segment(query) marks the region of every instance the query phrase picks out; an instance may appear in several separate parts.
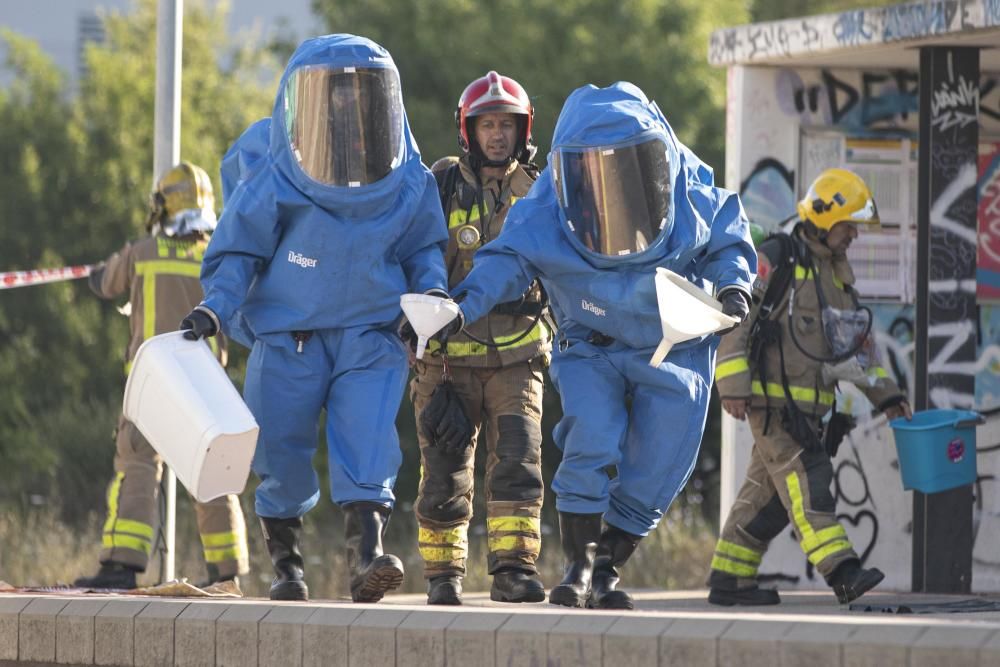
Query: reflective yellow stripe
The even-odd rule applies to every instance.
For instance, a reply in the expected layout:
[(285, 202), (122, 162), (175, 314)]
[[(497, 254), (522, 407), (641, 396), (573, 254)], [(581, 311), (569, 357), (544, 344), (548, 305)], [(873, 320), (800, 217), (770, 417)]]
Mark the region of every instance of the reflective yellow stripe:
[(493, 552), (500, 551), (525, 551), (538, 554), (540, 550), (540, 539), (516, 534), (497, 537), (491, 536), (488, 537), (488, 544), (489, 550)]
[(115, 520), (111, 529), (105, 528), (105, 532), (109, 534), (126, 533), (136, 536), (152, 540), (153, 536), (153, 527), (144, 523), (132, 520), (119, 518)]
[[(815, 389), (804, 387), (790, 386), (790, 393), (793, 400), (803, 403), (815, 403), (817, 394)], [(781, 384), (768, 382), (767, 387), (767, 396), (775, 398), (785, 398), (784, 390)], [(834, 401), (834, 393), (830, 392), (820, 391), (818, 403), (825, 406), (831, 406)], [(751, 384), (751, 390), (753, 394), (763, 396), (764, 392), (763, 387), (760, 381), (754, 380)]]
[(467, 555), (468, 540), (467, 536), (468, 524), (464, 524), (439, 530), (420, 526), (418, 531), (419, 551), (423, 559), (428, 562), (452, 562), (465, 559)]
[(124, 472), (117, 472), (109, 486), (107, 495), (108, 513), (103, 530), (107, 533), (113, 532), (113, 528), (118, 515), (118, 497), (120, 493), (120, 489), (124, 476)]
[(171, 260), (167, 261), (155, 260), (137, 261), (135, 266), (137, 274), (145, 276), (166, 274), (187, 277), (200, 278), (201, 265), (192, 261), (182, 260)]
[(419, 551), (423, 559), (427, 562), (449, 562), (465, 559), (467, 553), (465, 548), (456, 546), (446, 547), (434, 547), (420, 546)]
[(514, 516), (505, 516), (501, 517), (492, 517), (487, 519), (487, 526), (489, 533), (512, 532), (520, 532), (536, 534), (540, 534), (540, 519), (532, 517)]
[[(449, 215), (448, 225), (449, 229), (462, 226), (476, 221), (480, 219), (479, 206), (474, 204), (469, 211), (463, 210), (459, 208), (454, 209)], [(511, 196), (508, 203), (508, 207), (512, 206), (519, 198), (515, 196)], [(487, 213), (491, 215), (493, 213), (487, 209)]]
[(888, 373), (882, 367), (878, 366), (873, 366), (868, 371), (868, 375), (873, 377), (882, 378), (888, 378)]
[[(794, 274), (795, 280), (802, 280), (811, 279), (813, 275), (813, 271), (800, 265), (796, 265)], [(833, 275), (831, 280), (836, 288), (843, 290), (845, 286), (842, 280), (841, 280), (835, 275)]]
[(832, 543), (809, 554), (807, 559), (814, 565), (818, 565), (825, 559), (830, 556), (845, 551), (853, 550), (852, 544), (846, 540), (841, 540)]
[(200, 277), (200, 263), (178, 260), (149, 260), (136, 262), (135, 266), (136, 274), (143, 277), (143, 299), (144, 303), (143, 316), (143, 338), (148, 339), (155, 335), (156, 293), (155, 288), (157, 276), (165, 274), (196, 278)]
[(820, 530), (810, 536), (802, 541), (802, 548), (807, 552), (814, 550), (819, 547), (832, 540), (842, 539), (847, 540), (846, 532), (842, 525), (838, 524)]
[(733, 561), (719, 555), (715, 555), (711, 562), (711, 568), (726, 573), (741, 577), (755, 577), (757, 574), (757, 567), (755, 566)]
[[(452, 357), (485, 356), (489, 348), (482, 344), (470, 340), (463, 342), (450, 341), (448, 345), (448, 355)], [(503, 350), (512, 350), (523, 346), (532, 344), (542, 340), (543, 335), (542, 331), (543, 326), (540, 321), (524, 338), (512, 345), (505, 345)], [(495, 344), (503, 344), (518, 338), (524, 332), (519, 332), (505, 336), (494, 337)], [(430, 340), (427, 349), (432, 352), (439, 350), (441, 345), (435, 340)]]
[[(817, 565), (831, 555), (844, 551), (852, 549), (852, 545), (846, 537), (846, 533), (841, 525), (831, 526), (816, 532), (808, 522), (805, 515), (804, 502), (797, 473), (791, 472), (786, 477), (786, 483), (792, 504), (792, 516), (802, 538), (800, 543), (810, 562)], [(832, 539), (835, 540), (824, 546), (820, 546)]]
[(803, 544), (812, 537), (814, 533), (813, 529), (806, 519), (804, 508), (804, 502), (799, 482), (798, 475), (796, 472), (790, 472), (786, 477), (786, 484), (792, 504), (792, 511), (793, 519), (802, 537)]
[(480, 219), (478, 206), (474, 205), (468, 212), (458, 207), (450, 213), (448, 224), (449, 229), (465, 225), (476, 221)]
[(218, 563), (230, 560), (241, 560), (245, 552), (240, 546), (230, 546), (232, 547), (205, 549), (204, 552), (205, 560), (209, 563)]
[(234, 531), (227, 532), (209, 533), (201, 535), (201, 542), (205, 548), (216, 548), (240, 544), (243, 540), (243, 536)]
[(719, 364), (716, 368), (716, 380), (720, 380), (739, 373), (749, 371), (748, 361), (744, 358), (733, 358)]
[(102, 544), (104, 548), (126, 548), (141, 552), (147, 555), (151, 552), (151, 542), (147, 540), (129, 535), (114, 533), (116, 534), (104, 534)]
[(432, 529), (420, 527), (418, 531), (418, 540), (421, 544), (440, 545), (458, 545), (467, 543), (467, 524), (457, 526), (443, 529)]
[(762, 559), (762, 554), (745, 547), (726, 541), (720, 539), (716, 546), (716, 551), (723, 555), (728, 556), (759, 565)]

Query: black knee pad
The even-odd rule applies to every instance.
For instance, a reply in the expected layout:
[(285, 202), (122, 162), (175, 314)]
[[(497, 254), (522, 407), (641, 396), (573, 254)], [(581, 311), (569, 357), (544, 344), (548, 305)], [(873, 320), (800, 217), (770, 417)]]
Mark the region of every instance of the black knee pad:
[(474, 481), (472, 470), (453, 455), (445, 455), (433, 447), (424, 450), (424, 462), (421, 494), (417, 504), (418, 515), (436, 522), (450, 523), (470, 519), (472, 512), (471, 504), (469, 499)]
[(831, 489), (833, 478), (833, 470), (831, 462), (825, 452), (804, 452), (800, 459), (805, 469), (809, 487), (811, 510), (816, 512), (835, 513), (836, 504)]
[(765, 545), (778, 536), (783, 529), (789, 524), (789, 516), (780, 499), (778, 494), (774, 493), (771, 498), (743, 528), (751, 537), (765, 544)]
[(502, 415), (497, 418), (498, 432), (496, 451), (497, 460), (492, 469), (492, 501), (532, 501), (541, 498), (543, 491), (543, 483), (540, 467), (540, 450), (542, 437), (540, 424), (528, 417), (521, 415)]

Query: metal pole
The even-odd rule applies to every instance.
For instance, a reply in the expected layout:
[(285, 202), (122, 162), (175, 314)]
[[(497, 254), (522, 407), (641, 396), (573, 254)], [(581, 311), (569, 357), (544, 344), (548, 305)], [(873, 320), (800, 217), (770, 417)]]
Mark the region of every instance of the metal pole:
[[(181, 89), (181, 62), (183, 27), (183, 0), (159, 0), (157, 20), (157, 53), (154, 134), (153, 183), (171, 167), (180, 161), (180, 111)], [(166, 515), (163, 520), (165, 545), (161, 570), (166, 582), (175, 579), (176, 482), (176, 477), (171, 469), (165, 465), (165, 485)]]

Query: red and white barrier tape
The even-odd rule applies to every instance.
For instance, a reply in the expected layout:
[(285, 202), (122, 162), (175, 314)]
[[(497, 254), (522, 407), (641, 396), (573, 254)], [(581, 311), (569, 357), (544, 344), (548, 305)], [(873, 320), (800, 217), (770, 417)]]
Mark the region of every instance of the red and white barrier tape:
[(57, 282), (80, 279), (88, 276), (94, 268), (92, 265), (77, 266), (24, 271), (0, 272), (0, 290)]

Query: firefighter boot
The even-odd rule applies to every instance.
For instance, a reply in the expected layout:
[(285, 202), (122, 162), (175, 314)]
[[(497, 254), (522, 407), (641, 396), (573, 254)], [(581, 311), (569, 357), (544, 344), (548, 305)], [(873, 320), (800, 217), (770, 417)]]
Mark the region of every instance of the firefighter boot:
[(627, 592), (615, 589), (619, 579), (617, 568), (622, 566), (634, 552), (641, 537), (631, 534), (608, 524), (600, 536), (594, 561), (591, 596), (587, 603), (588, 608), (630, 610), (634, 608), (633, 600)]
[(390, 509), (378, 503), (370, 502), (356, 502), (343, 507), (345, 514), (345, 535), (352, 601), (357, 602), (378, 602), (386, 592), (400, 586), (404, 576), (403, 566), (399, 558), (393, 555), (383, 554), (382, 545), (382, 537), (386, 527)]
[(858, 598), (879, 584), (885, 576), (878, 568), (862, 569), (859, 559), (851, 559), (840, 564), (829, 577), (827, 581), (841, 604), (846, 604)]
[(221, 583), (229, 581), (233, 582), (239, 588), (239, 578), (237, 574), (225, 575), (221, 574), (217, 565), (213, 563), (207, 563), (206, 566), (208, 577), (206, 581), (197, 585), (198, 588), (203, 589)]
[(73, 586), (81, 588), (130, 590), (136, 588), (136, 569), (126, 565), (112, 561), (101, 563), (98, 573), (91, 577), (81, 577), (75, 580)]
[(445, 605), (456, 606), (462, 604), (462, 577), (457, 575), (440, 575), (429, 579), (428, 586), (428, 605)]
[(304, 601), (308, 600), (308, 589), (304, 579), (304, 562), (299, 546), (299, 540), (302, 528), (302, 517), (283, 519), (260, 517), (262, 530), (275, 573), (275, 577), (270, 588), (270, 600), (293, 600)]
[(491, 600), (495, 601), (515, 603), (544, 601), (545, 597), (544, 586), (538, 578), (537, 574), (517, 568), (504, 568), (494, 573), (490, 596)]
[[(713, 569), (708, 580), (709, 590), (708, 603), (723, 606), (756, 606), (775, 605), (780, 603), (780, 596), (775, 589), (760, 589), (755, 578), (739, 577)], [(740, 587), (741, 582), (745, 585)]]
[(584, 607), (590, 594), (591, 580), (597, 543), (600, 538), (602, 514), (579, 514), (560, 512), (559, 516), (561, 543), (566, 562), (566, 567), (564, 577), (560, 584), (552, 589), (549, 595), (549, 602), (557, 605), (580, 608)]

